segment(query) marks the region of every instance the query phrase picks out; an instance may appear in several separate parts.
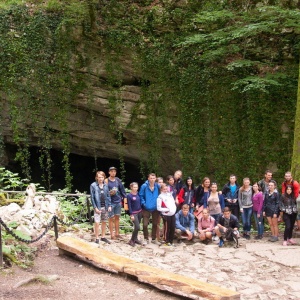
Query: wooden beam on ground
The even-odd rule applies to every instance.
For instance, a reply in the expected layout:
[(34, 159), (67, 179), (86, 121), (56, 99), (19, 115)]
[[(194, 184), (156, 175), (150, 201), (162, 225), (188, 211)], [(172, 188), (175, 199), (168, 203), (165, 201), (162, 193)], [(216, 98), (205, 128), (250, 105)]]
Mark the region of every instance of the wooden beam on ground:
[(133, 260), (110, 252), (90, 243), (71, 237), (66, 236), (57, 238), (57, 245), (60, 250), (60, 254), (66, 253), (74, 254), (88, 259), (101, 268), (112, 272), (130, 275), (136, 277), (141, 282), (149, 284), (159, 289), (168, 291), (175, 294), (193, 299), (233, 300), (240, 299), (240, 294), (234, 291), (188, 277), (183, 275), (177, 274), (141, 263), (137, 262)]

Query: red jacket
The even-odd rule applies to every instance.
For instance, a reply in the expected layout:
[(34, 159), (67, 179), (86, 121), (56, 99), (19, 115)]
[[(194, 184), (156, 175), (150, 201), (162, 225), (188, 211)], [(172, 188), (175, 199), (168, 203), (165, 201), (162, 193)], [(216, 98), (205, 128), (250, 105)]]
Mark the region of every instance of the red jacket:
[[(187, 203), (188, 199), (187, 200), (187, 195), (185, 195), (186, 192), (185, 188), (181, 188), (181, 189), (178, 195), (178, 200), (180, 204), (185, 203)], [(190, 190), (188, 191), (192, 192), (192, 198), (190, 203), (188, 204), (191, 205), (193, 203), (195, 203), (195, 192), (194, 190)]]
[(282, 194), (284, 194), (286, 190), (286, 188), (288, 185), (292, 186), (293, 193), (296, 198), (298, 197), (299, 193), (299, 183), (295, 180), (290, 181), (292, 182), (287, 182), (285, 180), (282, 184)]

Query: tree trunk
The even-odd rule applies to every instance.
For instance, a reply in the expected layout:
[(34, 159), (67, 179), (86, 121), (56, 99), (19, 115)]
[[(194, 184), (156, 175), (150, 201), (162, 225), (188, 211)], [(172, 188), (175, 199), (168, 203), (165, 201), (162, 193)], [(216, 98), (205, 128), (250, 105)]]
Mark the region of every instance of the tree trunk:
[(299, 73), (298, 86), (297, 101), (295, 118), (294, 137), (293, 153), (292, 160), (292, 165), (291, 167), (294, 178), (298, 181), (300, 180), (300, 62), (299, 64)]

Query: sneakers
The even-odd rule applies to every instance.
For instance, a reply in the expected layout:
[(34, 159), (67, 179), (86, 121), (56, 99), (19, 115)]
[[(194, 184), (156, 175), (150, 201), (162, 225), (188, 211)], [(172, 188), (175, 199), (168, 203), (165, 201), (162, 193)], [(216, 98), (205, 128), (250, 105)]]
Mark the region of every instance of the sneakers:
[(219, 237), (216, 235), (212, 237), (212, 241), (214, 241), (218, 242), (219, 241)]
[(219, 247), (223, 247), (224, 245), (224, 241), (225, 240), (221, 239), (219, 241)]
[(274, 237), (272, 235), (268, 240), (268, 241), (272, 241)]
[(99, 244), (99, 239), (97, 239), (96, 238), (95, 243)]
[(283, 246), (287, 246), (287, 241), (284, 241), (283, 244)]
[(142, 244), (144, 246), (145, 246), (150, 242), (146, 239), (145, 239)]
[(292, 239), (288, 239), (287, 242), (292, 245), (296, 245), (297, 244), (296, 241), (295, 241)]
[(170, 247), (177, 247), (172, 243), (166, 243), (163, 245)]
[(151, 242), (152, 243), (158, 245), (159, 246), (162, 244), (156, 239), (152, 239)]
[(245, 236), (245, 239), (250, 240), (251, 236), (250, 238), (250, 234), (245, 234), (244, 238)]
[(136, 243), (134, 244), (142, 245), (142, 242), (138, 240), (133, 241)]
[(270, 240), (272, 242), (277, 242), (278, 241), (278, 237), (277, 236), (273, 236)]
[(134, 247), (135, 246), (135, 242), (132, 240), (131, 240), (127, 243), (131, 246)]
[(263, 238), (263, 236), (261, 235), (257, 235), (256, 237), (255, 235), (255, 240), (258, 240)]
[(110, 244), (110, 241), (109, 240), (105, 238), (101, 238), (101, 241), (106, 243), (109, 244)]

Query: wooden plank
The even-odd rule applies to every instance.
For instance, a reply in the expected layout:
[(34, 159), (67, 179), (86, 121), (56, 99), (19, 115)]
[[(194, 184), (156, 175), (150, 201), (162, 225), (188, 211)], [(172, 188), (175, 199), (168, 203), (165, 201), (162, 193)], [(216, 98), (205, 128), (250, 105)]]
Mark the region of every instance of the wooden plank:
[(75, 238), (66, 236), (64, 237), (59, 237), (57, 241), (57, 246), (62, 250), (75, 254), (93, 261), (93, 263), (106, 270), (117, 273), (122, 273), (136, 277), (138, 281), (149, 284), (159, 289), (168, 291), (175, 294), (193, 299), (233, 300), (240, 299), (240, 294), (234, 291), (211, 284), (192, 278), (183, 275), (177, 274), (141, 263), (135, 261), (99, 248), (97, 246)]
[(124, 272), (124, 264), (132, 262), (132, 260), (126, 258), (115, 254), (105, 250), (98, 248), (98, 246), (81, 240), (70, 237), (64, 236), (66, 237), (59, 237), (57, 240), (57, 246), (61, 249), (66, 251), (86, 258), (92, 261), (104, 269), (115, 273)]

